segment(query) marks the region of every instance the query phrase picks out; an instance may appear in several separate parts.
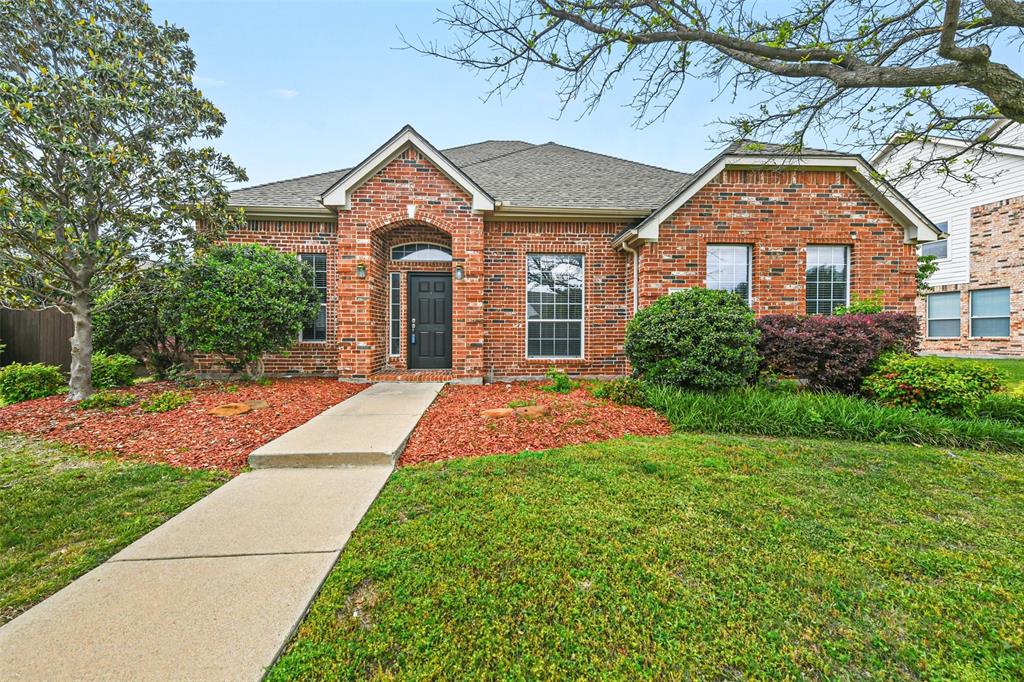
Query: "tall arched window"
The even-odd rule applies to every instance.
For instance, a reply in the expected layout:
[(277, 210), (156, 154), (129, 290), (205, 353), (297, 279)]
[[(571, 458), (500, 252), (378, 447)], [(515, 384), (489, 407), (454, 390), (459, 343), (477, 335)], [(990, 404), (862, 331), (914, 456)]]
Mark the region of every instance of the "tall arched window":
[(391, 259), (399, 261), (452, 261), (451, 248), (442, 245), (427, 243), (407, 243), (392, 247), (391, 252)]

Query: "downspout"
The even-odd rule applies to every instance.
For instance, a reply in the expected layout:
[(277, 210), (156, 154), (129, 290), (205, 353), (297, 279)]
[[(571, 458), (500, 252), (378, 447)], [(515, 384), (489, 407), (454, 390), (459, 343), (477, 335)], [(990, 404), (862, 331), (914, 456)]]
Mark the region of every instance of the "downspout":
[(634, 316), (638, 310), (639, 264), (639, 252), (624, 242), (620, 246), (625, 251), (632, 254), (633, 258), (633, 265), (632, 270), (633, 280), (632, 295), (633, 300), (632, 311)]

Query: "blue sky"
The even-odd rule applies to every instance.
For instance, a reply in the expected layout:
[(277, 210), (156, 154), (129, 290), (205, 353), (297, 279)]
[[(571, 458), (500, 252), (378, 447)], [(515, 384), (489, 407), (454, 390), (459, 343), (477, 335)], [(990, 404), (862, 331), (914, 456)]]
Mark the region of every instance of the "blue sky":
[[(581, 118), (579, 107), (561, 116), (552, 78), (537, 70), (527, 84), (503, 101), (481, 101), (489, 86), (481, 76), (452, 64), (402, 49), (401, 34), (444, 40), (445, 34), (434, 22), (441, 0), (322, 0), (318, 2), (286, 2), (227, 0), (152, 1), (155, 19), (167, 19), (187, 29), (198, 60), (197, 81), (204, 92), (228, 117), (225, 133), (216, 144), (247, 170), (250, 185), (344, 167), (362, 159), (408, 122), (440, 148), (490, 139), (520, 139), (536, 143), (551, 141), (684, 171), (697, 169), (712, 156), (714, 122), (758, 101), (752, 94), (734, 103), (726, 96), (716, 99), (716, 83), (692, 79), (666, 118), (646, 128), (633, 127), (634, 112), (624, 105), (633, 90), (625, 79), (595, 112)], [(1019, 67), (1024, 61), (1017, 52), (1013, 60)]]
[(536, 143), (552, 141), (680, 170), (697, 169), (710, 158), (712, 128), (704, 127), (733, 107), (726, 98), (714, 103), (715, 85), (694, 80), (667, 119), (643, 130), (632, 126), (634, 112), (622, 105), (629, 87), (621, 88), (594, 113), (579, 120), (579, 109), (556, 119), (560, 107), (551, 81), (539, 70), (528, 84), (504, 101), (481, 101), (488, 88), (484, 79), (458, 66), (402, 49), (399, 29), (408, 36), (443, 37), (434, 21), (440, 0), (399, 0), (294, 2), (185, 1), (152, 2), (155, 19), (167, 19), (187, 29), (198, 60), (199, 86), (227, 116), (228, 124), (217, 145), (247, 170), (251, 184), (346, 167), (362, 159), (408, 122), (440, 148), (490, 139), (520, 139)]

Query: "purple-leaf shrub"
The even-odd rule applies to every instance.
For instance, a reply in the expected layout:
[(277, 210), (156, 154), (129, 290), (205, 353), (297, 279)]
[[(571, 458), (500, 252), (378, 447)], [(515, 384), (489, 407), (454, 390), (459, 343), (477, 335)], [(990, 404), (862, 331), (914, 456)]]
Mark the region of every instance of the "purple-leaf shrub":
[(763, 368), (782, 375), (797, 377), (815, 389), (857, 394), (864, 379), (872, 370), (872, 366), (884, 352), (892, 350), (915, 351), (918, 343), (918, 324), (915, 315), (903, 313), (879, 313), (836, 316), (769, 315), (759, 319), (760, 338), (758, 346)]

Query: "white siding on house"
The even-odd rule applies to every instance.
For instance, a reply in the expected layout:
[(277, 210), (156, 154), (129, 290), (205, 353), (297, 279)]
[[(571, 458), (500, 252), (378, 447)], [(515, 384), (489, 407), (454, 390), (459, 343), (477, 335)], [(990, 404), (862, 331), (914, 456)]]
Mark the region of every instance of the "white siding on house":
[[(948, 257), (938, 262), (938, 269), (929, 281), (932, 286), (968, 283), (970, 275), (970, 213), (972, 207), (1018, 196), (1024, 195), (1024, 156), (997, 152), (981, 161), (974, 172), (978, 179), (976, 184), (968, 185), (931, 172), (921, 179), (897, 183), (896, 187), (935, 223), (947, 222), (949, 227), (949, 242)], [(884, 173), (897, 172), (910, 158), (925, 159), (937, 154), (948, 154), (955, 149), (938, 142), (919, 145), (909, 145), (875, 162), (878, 169)], [(1001, 134), (998, 139), (1002, 143), (1008, 143), (1011, 139), (1024, 141), (1024, 126), (1017, 125)]]

